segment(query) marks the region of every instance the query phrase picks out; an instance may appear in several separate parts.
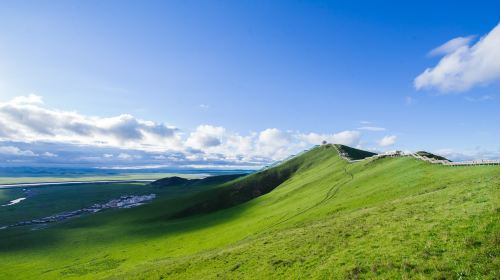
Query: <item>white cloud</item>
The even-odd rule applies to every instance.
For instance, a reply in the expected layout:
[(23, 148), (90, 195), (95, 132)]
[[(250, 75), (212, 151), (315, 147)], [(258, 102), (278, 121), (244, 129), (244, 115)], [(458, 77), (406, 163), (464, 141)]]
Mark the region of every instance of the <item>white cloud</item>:
[(397, 136), (393, 135), (389, 135), (391, 136), (386, 136), (379, 140), (378, 145), (382, 147), (386, 147), (389, 146), (394, 145), (397, 139)]
[(196, 131), (192, 132), (186, 142), (187, 145), (196, 149), (204, 149), (219, 146), (221, 143), (221, 138), (225, 135), (225, 130), (223, 127), (219, 127), (208, 125), (201, 125), (197, 127)]
[(121, 160), (129, 160), (136, 159), (140, 159), (143, 157), (140, 155), (131, 155), (127, 153), (123, 153), (123, 152), (119, 154), (118, 154), (117, 158)]
[(45, 152), (41, 155), (43, 156), (48, 157), (58, 157), (58, 155), (50, 152)]
[(153, 156), (154, 159), (159, 160), (164, 160), (168, 159), (168, 157), (164, 155), (157, 155)]
[(476, 149), (467, 149), (458, 151), (458, 150), (448, 148), (440, 149), (432, 152), (442, 156), (453, 161), (457, 161), (478, 160), (482, 159), (491, 160), (500, 159), (500, 149), (496, 150), (497, 151), (491, 150), (486, 150), (478, 148)]
[(331, 143), (342, 144), (346, 145), (355, 146), (358, 144), (361, 137), (361, 133), (358, 131), (341, 131), (343, 132), (336, 133), (328, 137), (327, 136), (327, 141)]
[(459, 37), (452, 39), (440, 46), (432, 50), (429, 54), (432, 55), (445, 55), (454, 52), (460, 48), (464, 46), (467, 46), (475, 36), (469, 36), (467, 37)]
[[(70, 157), (78, 161), (107, 163), (131, 163), (140, 160), (147, 164), (146, 160), (159, 160), (180, 163), (205, 164), (209, 162), (213, 164), (234, 164), (238, 165), (255, 164), (265, 164), (299, 152), (323, 141), (354, 146), (360, 144), (361, 132), (357, 130), (348, 130), (335, 133), (302, 133), (298, 131), (286, 131), (275, 128), (270, 128), (244, 134), (228, 131), (224, 127), (205, 124), (199, 126), (191, 133), (183, 133), (179, 129), (160, 123), (139, 119), (127, 114), (109, 117), (88, 116), (76, 112), (51, 109), (45, 106), (41, 97), (31, 95), (26, 97), (18, 97), (10, 101), (0, 103), (0, 142), (11, 143), (29, 143), (30, 147), (39, 147), (36, 152), (46, 158), (51, 157), (58, 162)], [(87, 151), (97, 151), (90, 154), (82, 153), (81, 149), (70, 155), (65, 151), (57, 155), (45, 147), (60, 147), (64, 145), (87, 147)], [(30, 151), (24, 151), (18, 147), (4, 149), (4, 153), (30, 155)], [(366, 127), (365, 130), (381, 130), (382, 128)], [(45, 146), (40, 143), (52, 143), (60, 146)]]
[(324, 140), (328, 142), (328, 143), (341, 144), (352, 146), (356, 146), (359, 142), (361, 135), (360, 131), (342, 131), (342, 132), (331, 134), (322, 134), (312, 133), (300, 135), (301, 138), (305, 140), (309, 144), (320, 144)]
[(14, 98), (10, 101), (10, 103), (15, 104), (43, 104), (43, 100), (42, 97), (34, 94), (30, 94), (27, 96), (18, 96)]
[(491, 95), (484, 95), (482, 96), (477, 98), (471, 97), (465, 97), (465, 101), (466, 100), (470, 102), (478, 102), (494, 100), (495, 98), (495, 96)]
[(498, 24), (490, 33), (481, 38), (476, 44), (469, 45), (472, 38), (468, 37), (464, 38), (462, 37), (456, 38), (435, 49), (431, 53), (445, 55), (435, 67), (427, 69), (414, 79), (414, 85), (417, 90), (435, 88), (443, 92), (454, 91), (465, 91), (477, 85), (483, 85), (494, 81), (500, 79), (500, 24)]
[(123, 160), (128, 160), (133, 158), (132, 156), (126, 153), (121, 153), (116, 157)]
[(366, 126), (362, 126), (364, 127), (359, 127), (358, 130), (375, 131), (385, 131), (386, 129), (382, 127)]
[(202, 125), (197, 128), (195, 132), (191, 133), (186, 142), (186, 149), (194, 148), (203, 152), (202, 153), (189, 155), (191, 160), (210, 159), (221, 159), (221, 158), (235, 162), (246, 162), (253, 161), (264, 158), (275, 160), (283, 158), (291, 154), (295, 154), (312, 145), (319, 144), (324, 140), (329, 142), (355, 146), (359, 143), (361, 135), (360, 131), (344, 131), (332, 134), (326, 134), (310, 133), (306, 134), (295, 131), (285, 131), (275, 128), (268, 128), (257, 133), (253, 132), (248, 135), (239, 135), (241, 134), (226, 131), (224, 128), (207, 125)]
[(174, 149), (179, 149), (182, 145), (176, 128), (164, 124), (141, 120), (127, 114), (106, 118), (86, 116), (74, 112), (49, 109), (42, 107), (42, 97), (34, 95), (17, 97), (5, 103), (0, 103), (0, 140), (21, 140), (27, 142), (44, 141), (70, 143), (88, 145), (143, 149), (157, 149), (161, 150)]
[(260, 144), (271, 147), (288, 145), (290, 141), (290, 137), (289, 133), (287, 133), (275, 128), (270, 128), (260, 132), (258, 139)]
[(291, 154), (295, 152), (296, 145), (300, 145), (300, 141), (294, 141), (293, 136), (293, 132), (282, 131), (278, 129), (274, 128), (270, 128), (260, 132), (256, 141), (256, 150), (261, 155), (276, 159), (284, 157)]
[(32, 157), (37, 156), (39, 155), (35, 153), (30, 150), (21, 150), (20, 148), (13, 146), (0, 146), (0, 154), (6, 155), (17, 156), (25, 156)]

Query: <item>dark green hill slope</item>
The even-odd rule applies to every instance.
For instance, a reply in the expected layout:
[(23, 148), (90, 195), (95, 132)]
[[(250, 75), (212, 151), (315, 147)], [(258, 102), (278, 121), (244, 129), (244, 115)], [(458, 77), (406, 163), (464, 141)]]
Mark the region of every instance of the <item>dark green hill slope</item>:
[(420, 151), (416, 152), (416, 154), (429, 158), (435, 159), (438, 160), (448, 160), (447, 158), (437, 155), (433, 154), (429, 152), (423, 151)]
[(198, 194), (198, 196), (203, 198), (200, 202), (183, 210), (177, 214), (177, 218), (190, 215), (207, 213), (231, 207), (245, 202), (270, 192), (291, 177), (302, 168), (307, 168), (314, 165), (315, 161), (320, 160), (317, 156), (321, 156), (321, 151), (317, 148), (310, 152), (296, 157), (274, 167), (248, 175), (221, 185), (218, 189)]
[(180, 186), (202, 186), (218, 184), (222, 184), (246, 175), (247, 174), (231, 174), (229, 175), (225, 175), (211, 176), (201, 179), (188, 179), (176, 176), (160, 179), (150, 183), (151, 186), (161, 188), (165, 187)]
[(351, 160), (360, 160), (377, 154), (375, 153), (358, 149), (343, 145), (339, 144), (335, 144), (338, 150)]
[(175, 186), (182, 185), (186, 185), (190, 181), (189, 179), (176, 176), (172, 176), (174, 177), (169, 177), (157, 180), (149, 184), (155, 187), (160, 187), (158, 188), (165, 187)]

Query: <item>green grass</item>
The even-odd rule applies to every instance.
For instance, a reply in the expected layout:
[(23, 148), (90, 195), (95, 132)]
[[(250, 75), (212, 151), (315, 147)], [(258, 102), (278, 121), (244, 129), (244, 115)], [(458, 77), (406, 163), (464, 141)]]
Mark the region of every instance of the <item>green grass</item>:
[(377, 154), (375, 153), (358, 149), (343, 145), (339, 144), (335, 144), (335, 145), (339, 151), (343, 152), (352, 160), (359, 160), (372, 156)]
[(446, 158), (441, 156), (437, 155), (424, 151), (419, 151), (415, 153), (417, 154), (428, 158), (432, 158), (438, 160), (447, 160)]
[[(499, 262), (500, 168), (496, 166), (456, 167), (434, 165), (408, 157), (373, 160), (349, 164), (339, 158), (331, 145), (316, 148), (285, 164), (220, 185), (200, 186), (171, 186), (171, 192), (150, 204), (130, 209), (109, 211), (59, 224), (43, 230), (33, 231), (22, 228), (0, 231), (0, 278), (5, 279), (298, 279), (375, 279), (428, 279), (499, 279)], [(229, 199), (230, 203), (222, 201), (221, 197)]]
[[(0, 205), (1, 205), (5, 204), (14, 199), (16, 199), (20, 197), (23, 197), (23, 191), (20, 189), (0, 189)], [(0, 214), (0, 217), (4, 215)]]
[[(185, 188), (184, 185), (163, 186), (161, 183), (163, 179), (158, 181), (153, 184), (139, 182), (137, 183), (100, 183), (78, 184), (51, 185), (30, 187), (30, 196), (26, 195), (21, 188), (0, 189), (0, 202), (2, 205), (13, 199), (21, 197), (27, 197), (27, 199), (17, 204), (6, 207), (0, 207), (0, 226), (14, 224), (18, 222), (25, 221), (48, 216), (58, 213), (81, 209), (92, 205), (96, 203), (104, 203), (124, 195), (144, 195), (154, 193), (160, 198), (165, 197), (173, 197), (180, 194), (187, 193), (192, 196), (197, 192), (206, 191), (217, 185), (242, 175), (225, 175), (221, 176), (209, 177), (202, 179), (189, 179), (177, 177), (170, 178), (179, 178), (190, 184), (191, 188)], [(196, 188), (197, 184), (201, 184), (204, 188)]]
[[(6, 225), (43, 217), (62, 212), (75, 210), (87, 207), (97, 203), (103, 203), (123, 195), (143, 195), (157, 192), (143, 183), (116, 183), (102, 184), (96, 183), (94, 184), (72, 185), (56, 185), (31, 188), (31, 195), (25, 200), (20, 203), (6, 207), (0, 207), (0, 225)], [(8, 192), (10, 196), (9, 200), (14, 198), (25, 197), (21, 189), (17, 188), (0, 190), (0, 193), (4, 192)], [(11, 193), (17, 193), (15, 196)]]

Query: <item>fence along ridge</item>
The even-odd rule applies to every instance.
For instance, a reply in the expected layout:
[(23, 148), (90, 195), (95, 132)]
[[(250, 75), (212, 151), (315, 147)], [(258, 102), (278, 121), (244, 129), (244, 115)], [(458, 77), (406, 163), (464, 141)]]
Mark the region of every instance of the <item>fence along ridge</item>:
[[(428, 162), (432, 164), (439, 164), (447, 166), (464, 166), (487, 165), (500, 165), (500, 160), (475, 160), (455, 162), (447, 160), (439, 160), (419, 155), (415, 153), (406, 153), (399, 151), (394, 151), (377, 154), (372, 156), (357, 160), (353, 160), (348, 157), (347, 153), (339, 150), (336, 144), (333, 145), (339, 155), (342, 159), (352, 163), (373, 159), (373, 160), (382, 158), (387, 157), (408, 157), (410, 156), (420, 160)], [(294, 155), (291, 155), (284, 159), (276, 161), (271, 164), (264, 167), (256, 172), (261, 172), (268, 169), (299, 156), (319, 146), (320, 145), (316, 145), (309, 149), (304, 150)]]
[(406, 157), (410, 156), (420, 160), (428, 162), (432, 164), (439, 164), (447, 166), (462, 166), (485, 165), (500, 165), (500, 160), (477, 160), (463, 161), (455, 162), (447, 160), (439, 160), (432, 158), (419, 155), (415, 153), (404, 153), (400, 151), (395, 151), (387, 152), (380, 154), (378, 154), (358, 160), (354, 160), (350, 159), (346, 153), (342, 151), (341, 152), (335, 144), (334, 146), (338, 153), (341, 158), (347, 161), (352, 163), (366, 160), (383, 158), (386, 157)]

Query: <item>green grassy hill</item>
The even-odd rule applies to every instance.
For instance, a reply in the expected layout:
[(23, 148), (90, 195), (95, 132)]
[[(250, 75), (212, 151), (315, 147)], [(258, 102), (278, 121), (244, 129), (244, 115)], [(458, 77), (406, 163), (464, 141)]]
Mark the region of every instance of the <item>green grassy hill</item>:
[[(130, 209), (115, 210), (72, 220), (37, 231), (21, 228), (0, 231), (0, 279), (299, 279), (369, 279), (380, 278), (499, 279), (499, 265), (500, 167), (494, 166), (455, 167), (434, 165), (408, 157), (368, 160), (350, 164), (341, 159), (332, 145), (323, 145), (278, 166), (224, 183), (190, 188), (183, 180), (169, 184), (171, 192), (150, 204)], [(162, 189), (151, 185), (150, 189)]]
[(424, 151), (420, 151), (416, 152), (416, 154), (429, 158), (431, 158), (437, 160), (449, 160), (444, 157), (437, 155)]
[(358, 149), (343, 145), (339, 144), (335, 144), (335, 145), (340, 152), (345, 154), (345, 156), (349, 158), (351, 160), (360, 160), (377, 154), (375, 153)]

